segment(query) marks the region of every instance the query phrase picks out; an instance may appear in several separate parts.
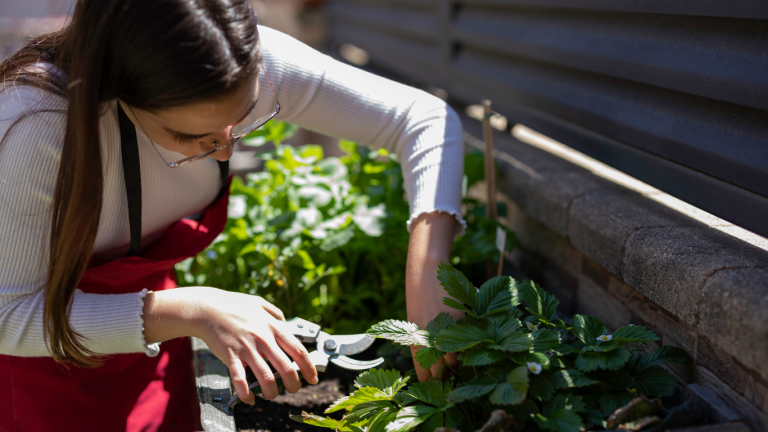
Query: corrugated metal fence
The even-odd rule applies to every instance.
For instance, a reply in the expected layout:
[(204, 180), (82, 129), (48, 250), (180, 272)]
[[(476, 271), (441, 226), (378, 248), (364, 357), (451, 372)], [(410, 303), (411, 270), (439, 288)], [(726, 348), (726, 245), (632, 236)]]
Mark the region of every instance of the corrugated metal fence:
[(347, 42), (367, 50), (373, 63), (407, 77), (444, 88), (458, 103), (475, 104), (485, 97), (493, 99), (494, 109), (516, 123), (521, 123), (700, 208), (764, 236), (768, 236), (768, 0), (463, 0), (331, 0), (328, 5), (331, 37), (334, 41)]

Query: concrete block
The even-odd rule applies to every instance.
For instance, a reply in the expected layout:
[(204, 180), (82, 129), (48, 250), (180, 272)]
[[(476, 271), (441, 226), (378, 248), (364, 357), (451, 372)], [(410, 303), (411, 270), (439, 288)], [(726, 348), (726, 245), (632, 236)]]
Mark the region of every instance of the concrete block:
[(579, 312), (600, 319), (611, 332), (630, 323), (631, 313), (623, 304), (606, 290), (594, 283), (593, 279), (587, 277), (583, 274), (579, 279), (578, 300), (578, 304), (577, 308)]
[(606, 189), (587, 194), (574, 199), (569, 212), (568, 225), (568, 235), (574, 246), (614, 275), (620, 277), (625, 241), (630, 234), (641, 228), (658, 227), (697, 226), (701, 224), (643, 196), (633, 192), (624, 192)]
[(736, 239), (714, 229), (706, 227), (640, 228), (626, 238), (623, 254), (622, 277), (625, 282), (668, 311), (692, 325), (696, 324), (699, 311), (697, 306), (702, 288), (709, 277), (719, 270), (728, 268), (768, 266), (768, 252)]
[(715, 344), (744, 364), (747, 368), (755, 370), (764, 379), (768, 380), (768, 268), (721, 269), (707, 279), (701, 292), (698, 311), (699, 317), (698, 329), (700, 333), (705, 335)]
[(768, 431), (768, 416), (760, 410), (754, 406), (746, 399), (721, 380), (711, 371), (704, 367), (697, 367), (695, 381), (695, 383), (703, 386), (710, 390), (727, 404), (731, 408), (743, 417), (748, 426), (754, 431)]
[(568, 234), (569, 206), (575, 198), (591, 192), (608, 188), (616, 189), (617, 186), (586, 171), (541, 172), (505, 165), (504, 170), (504, 176), (498, 182), (498, 188), (512, 199), (531, 216), (565, 238)]

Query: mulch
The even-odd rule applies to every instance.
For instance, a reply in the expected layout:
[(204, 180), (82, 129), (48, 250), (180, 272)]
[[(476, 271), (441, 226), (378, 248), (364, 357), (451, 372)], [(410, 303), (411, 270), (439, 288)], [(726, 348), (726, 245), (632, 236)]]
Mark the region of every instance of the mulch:
[[(330, 364), (327, 371), (319, 374), (320, 382), (316, 385), (304, 385), (299, 392), (292, 394), (285, 392), (272, 401), (268, 401), (257, 396), (254, 406), (241, 404), (236, 405), (234, 414), (237, 430), (241, 432), (298, 432), (321, 431), (321, 428), (300, 423), (290, 419), (289, 414), (300, 414), (304, 411), (325, 417), (324, 410), (338, 399), (349, 394), (355, 378), (361, 372), (345, 370)], [(342, 412), (337, 412), (326, 416), (340, 419)], [(250, 376), (249, 382), (256, 378)]]

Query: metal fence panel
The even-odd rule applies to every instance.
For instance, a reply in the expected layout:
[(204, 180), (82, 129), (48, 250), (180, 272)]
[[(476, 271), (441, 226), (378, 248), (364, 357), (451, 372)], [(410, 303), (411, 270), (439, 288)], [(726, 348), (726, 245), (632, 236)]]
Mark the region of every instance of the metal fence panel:
[(757, 0), (722, 1), (510, 0), (435, 0), (429, 1), (329, 0), (330, 33), (335, 41), (349, 42), (368, 51), (374, 64), (406, 77), (445, 88), (456, 102), (473, 104), (486, 97), (493, 99), (495, 109), (515, 123), (522, 123), (702, 209), (768, 237), (768, 2)]

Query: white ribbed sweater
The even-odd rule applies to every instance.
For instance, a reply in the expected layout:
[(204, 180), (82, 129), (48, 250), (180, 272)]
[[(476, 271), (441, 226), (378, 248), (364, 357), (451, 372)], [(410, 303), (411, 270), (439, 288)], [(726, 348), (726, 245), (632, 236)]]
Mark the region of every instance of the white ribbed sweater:
[[(282, 105), (278, 119), (293, 122), (305, 128), (395, 152), (402, 164), (412, 219), (424, 212), (443, 211), (455, 215), (460, 222), (460, 195), (463, 166), (462, 133), (458, 116), (442, 101), (424, 92), (387, 80), (340, 63), (285, 35), (269, 28), (259, 27), (264, 63)], [(20, 114), (40, 109), (67, 109), (65, 100), (33, 88), (6, 83), (0, 92), (0, 180), (0, 353), (18, 356), (50, 356), (44, 340), (42, 319), (50, 233), (50, 215), (66, 123), (65, 114), (52, 112), (33, 113), (10, 128)], [(143, 191), (142, 237), (147, 241), (179, 219), (203, 210), (216, 196), (220, 185), (218, 166), (211, 158), (174, 169), (167, 167), (153, 149), (147, 137), (137, 128)], [(156, 353), (155, 348), (144, 345), (142, 321), (143, 293), (113, 295), (84, 293), (77, 290), (69, 317), (74, 330), (84, 336), (86, 348), (101, 354), (139, 352)], [(104, 183), (104, 201), (93, 255), (105, 258), (116, 258), (127, 252), (129, 241), (128, 211), (121, 159), (116, 101), (112, 101), (100, 120)], [(271, 108), (258, 105), (253, 116), (262, 116)], [(261, 92), (270, 92), (266, 81), (260, 83)]]

